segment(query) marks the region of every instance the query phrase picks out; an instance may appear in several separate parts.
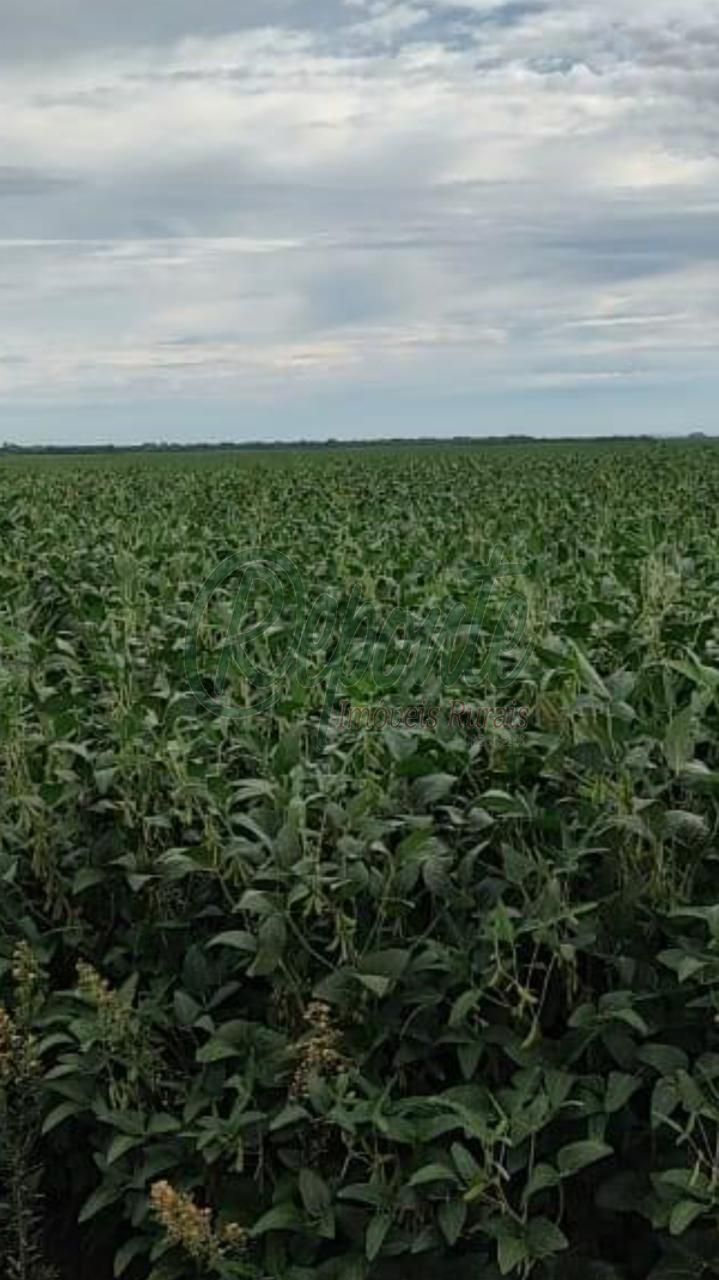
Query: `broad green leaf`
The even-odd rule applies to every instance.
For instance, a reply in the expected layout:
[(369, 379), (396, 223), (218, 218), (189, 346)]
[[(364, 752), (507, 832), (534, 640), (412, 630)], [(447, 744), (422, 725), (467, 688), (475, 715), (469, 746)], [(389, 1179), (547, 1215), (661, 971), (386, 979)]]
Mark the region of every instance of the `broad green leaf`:
[(533, 1196), (543, 1191), (555, 1188), (559, 1185), (561, 1180), (560, 1175), (550, 1164), (540, 1163), (534, 1167), (523, 1194), (523, 1203), (527, 1204)]
[(561, 1176), (570, 1176), (576, 1174), (586, 1167), (604, 1159), (613, 1154), (613, 1149), (605, 1143), (599, 1141), (587, 1140), (567, 1145), (559, 1151), (557, 1161)]
[(675, 773), (679, 773), (688, 763), (694, 751), (693, 728), (693, 710), (691, 705), (686, 707), (671, 719), (666, 731), (663, 744), (665, 757), (670, 767)]
[(456, 1181), (456, 1174), (446, 1166), (436, 1163), (432, 1163), (424, 1166), (412, 1175), (409, 1181), (408, 1185), (412, 1187), (421, 1186), (440, 1181)]
[(72, 1101), (67, 1101), (62, 1103), (50, 1111), (43, 1121), (41, 1131), (45, 1135), (50, 1133), (66, 1120), (83, 1112), (86, 1108), (80, 1103)]
[(282, 960), (287, 940), (287, 927), (283, 916), (278, 912), (264, 920), (259, 930), (257, 956), (249, 971), (252, 976), (271, 976), (278, 968)]
[(416, 779), (414, 789), (417, 801), (422, 805), (427, 807), (438, 803), (447, 797), (457, 780), (454, 775), (439, 773)]
[(459, 1143), (453, 1143), (451, 1147), (451, 1155), (456, 1168), (461, 1178), (467, 1183), (473, 1183), (481, 1174), (481, 1167), (466, 1147)]
[(124, 1134), (118, 1134), (112, 1141), (108, 1149), (106, 1158), (108, 1166), (114, 1164), (125, 1155), (142, 1145), (143, 1137), (135, 1137)]
[(85, 1223), (107, 1208), (121, 1200), (123, 1191), (117, 1186), (109, 1184), (98, 1187), (85, 1202), (79, 1212), (78, 1219), (79, 1224)]
[(709, 1207), (693, 1200), (685, 1200), (680, 1202), (673, 1208), (670, 1220), (669, 1229), (672, 1236), (680, 1236), (701, 1216), (707, 1213)]
[(298, 1183), (299, 1191), (305, 1208), (311, 1216), (318, 1217), (330, 1207), (331, 1201), (331, 1195), (328, 1186), (318, 1174), (308, 1169), (302, 1169), (299, 1174)]
[(545, 1217), (540, 1217), (535, 1219), (531, 1219), (528, 1226), (527, 1239), (532, 1257), (536, 1259), (550, 1258), (568, 1248), (569, 1243), (566, 1237), (556, 1224)]
[(124, 1244), (115, 1254), (113, 1274), (116, 1280), (123, 1276), (135, 1258), (147, 1252), (149, 1247), (149, 1240), (145, 1237), (133, 1237)]
[(209, 948), (224, 947), (248, 953), (256, 952), (258, 943), (255, 936), (246, 931), (236, 930), (219, 934), (207, 944)]
[(284, 1203), (275, 1206), (260, 1217), (255, 1223), (250, 1232), (252, 1237), (260, 1237), (270, 1232), (290, 1230), (301, 1225), (301, 1215), (295, 1206), (290, 1203)]
[(381, 1251), (392, 1224), (392, 1218), (387, 1214), (378, 1214), (371, 1219), (366, 1230), (365, 1241), (365, 1248), (366, 1256), (369, 1262), (374, 1262), (379, 1255)]
[(463, 1232), (468, 1215), (468, 1205), (462, 1200), (451, 1200), (442, 1204), (438, 1211), (438, 1222), (444, 1236), (450, 1246), (454, 1246)]
[(670, 1075), (678, 1070), (686, 1070), (690, 1064), (687, 1054), (682, 1050), (674, 1046), (658, 1044), (648, 1044), (641, 1047), (636, 1054), (639, 1061), (654, 1068), (661, 1075)]
[(641, 1080), (631, 1075), (617, 1072), (611, 1072), (608, 1078), (604, 1104), (604, 1108), (607, 1115), (613, 1115), (622, 1110), (637, 1090), (641, 1088)]
[(509, 1275), (525, 1264), (530, 1256), (526, 1242), (520, 1235), (502, 1234), (498, 1241), (498, 1264), (500, 1273), (503, 1277)]

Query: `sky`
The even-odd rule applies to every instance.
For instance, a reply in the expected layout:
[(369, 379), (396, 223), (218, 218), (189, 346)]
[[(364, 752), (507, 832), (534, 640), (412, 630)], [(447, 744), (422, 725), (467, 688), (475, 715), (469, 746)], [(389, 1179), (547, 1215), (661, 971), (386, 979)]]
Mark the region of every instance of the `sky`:
[(21, 443), (81, 443), (525, 433), (554, 434), (715, 431), (719, 379), (719, 0), (189, 0), (2, 0), (0, 7), (0, 438)]

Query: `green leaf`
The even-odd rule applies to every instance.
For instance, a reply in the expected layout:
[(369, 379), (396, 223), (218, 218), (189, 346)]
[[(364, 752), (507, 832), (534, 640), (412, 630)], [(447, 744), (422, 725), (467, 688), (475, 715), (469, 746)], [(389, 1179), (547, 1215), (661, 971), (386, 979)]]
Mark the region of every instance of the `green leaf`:
[(530, 1221), (527, 1234), (527, 1240), (532, 1258), (539, 1260), (552, 1257), (568, 1248), (569, 1243), (566, 1237), (556, 1224), (545, 1217), (539, 1217)]
[(449, 1023), (450, 1027), (455, 1029), (463, 1024), (468, 1014), (476, 1008), (482, 997), (481, 991), (472, 989), (465, 992), (455, 1000), (450, 1013)]
[(311, 1170), (307, 1169), (302, 1169), (299, 1174), (298, 1182), (299, 1192), (305, 1208), (312, 1217), (319, 1217), (331, 1206), (331, 1195), (328, 1186), (320, 1176)]
[(527, 882), (528, 878), (533, 872), (534, 864), (531, 858), (509, 846), (503, 846), (503, 865), (504, 873), (508, 881), (515, 885), (521, 885)]
[(180, 1025), (184, 1027), (192, 1027), (202, 1012), (201, 1007), (192, 997), (185, 992), (179, 990), (174, 993), (173, 1001), (175, 1014)]
[(122, 1189), (112, 1185), (102, 1185), (93, 1192), (83, 1205), (78, 1216), (78, 1223), (83, 1224), (104, 1210), (122, 1199)]
[(366, 1280), (367, 1274), (367, 1264), (365, 1258), (356, 1255), (343, 1261), (340, 1265), (340, 1269), (337, 1274), (337, 1280)]
[(560, 1174), (550, 1165), (541, 1163), (536, 1165), (528, 1181), (522, 1197), (524, 1204), (528, 1204), (533, 1196), (545, 1190), (556, 1188), (561, 1183)]
[(448, 795), (458, 779), (453, 775), (442, 773), (438, 773), (415, 779), (414, 790), (416, 800), (422, 807), (428, 807), (441, 801)]
[(699, 844), (707, 840), (710, 834), (710, 827), (708, 821), (703, 816), (687, 810), (670, 810), (664, 814), (662, 834), (665, 840), (671, 839), (690, 845)]
[(650, 1113), (651, 1127), (656, 1129), (669, 1120), (679, 1106), (680, 1099), (677, 1084), (673, 1078), (665, 1077), (660, 1077), (656, 1084), (652, 1094)]
[(361, 957), (358, 966), (359, 970), (365, 974), (378, 975), (398, 979), (403, 975), (409, 963), (411, 957), (410, 950), (394, 948), (381, 951), (369, 953)]
[(453, 1161), (460, 1176), (467, 1184), (473, 1183), (482, 1173), (481, 1167), (469, 1151), (462, 1145), (458, 1143), (453, 1143), (450, 1150)]
[(661, 1075), (667, 1076), (673, 1074), (676, 1070), (688, 1069), (689, 1061), (687, 1054), (682, 1050), (673, 1046), (658, 1044), (649, 1044), (641, 1047), (637, 1053), (637, 1059), (641, 1062), (652, 1067)]
[(615, 1072), (611, 1072), (608, 1078), (604, 1104), (605, 1114), (611, 1115), (621, 1111), (636, 1091), (641, 1088), (641, 1080), (631, 1075)]
[(467, 818), (468, 824), (471, 830), (477, 833), (481, 832), (496, 824), (496, 819), (486, 810), (480, 807), (473, 807), (470, 811)]
[(689, 705), (672, 718), (667, 728), (663, 744), (664, 754), (669, 766), (675, 773), (679, 773), (689, 761), (693, 754), (694, 747), (692, 730), (693, 722), (693, 708)]
[(438, 1222), (444, 1236), (450, 1246), (455, 1246), (463, 1231), (468, 1215), (468, 1205), (462, 1200), (453, 1200), (443, 1203), (440, 1207), (438, 1213)]
[(200, 861), (179, 850), (169, 850), (156, 861), (166, 879), (175, 882), (179, 882), (191, 875), (196, 875), (201, 873), (205, 870)]
[(248, 953), (255, 953), (257, 949), (257, 940), (250, 932), (237, 930), (226, 932), (216, 936), (207, 944), (209, 948), (224, 947)]
[(110, 768), (98, 769), (94, 771), (94, 777), (99, 795), (103, 797), (107, 795), (111, 788), (115, 777), (119, 771), (115, 766)]
[(677, 968), (677, 976), (681, 985), (692, 977), (705, 969), (707, 962), (694, 957), (686, 956), (680, 962)]
[(252, 1237), (258, 1237), (273, 1231), (290, 1230), (301, 1225), (302, 1220), (299, 1212), (293, 1203), (283, 1203), (275, 1206), (259, 1218), (252, 1228), (250, 1233)]
[(482, 797), (489, 809), (498, 814), (507, 817), (514, 817), (520, 819), (525, 819), (531, 816), (531, 811), (528, 807), (526, 798), (522, 794), (513, 795), (505, 791), (497, 789), (491, 789), (484, 793)]
[(336, 1238), (336, 1224), (335, 1215), (333, 1209), (329, 1208), (323, 1212), (320, 1216), (313, 1219), (313, 1229), (317, 1234), (320, 1239), (333, 1240)]
[(249, 889), (243, 895), (239, 903), (240, 909), (258, 916), (268, 916), (274, 913), (274, 909), (273, 901), (267, 894), (259, 890)]
[(675, 1205), (670, 1216), (669, 1230), (672, 1237), (681, 1235), (701, 1216), (709, 1212), (709, 1207), (692, 1200), (684, 1200)]
[(380, 998), (385, 997), (392, 987), (392, 980), (383, 976), (372, 974), (358, 974), (354, 975), (358, 981), (371, 992)]
[(274, 768), (278, 777), (283, 777), (289, 774), (294, 767), (301, 761), (302, 741), (301, 733), (297, 728), (293, 728), (281, 737), (274, 752)]
[(120, 1248), (115, 1255), (113, 1273), (116, 1280), (122, 1276), (135, 1258), (148, 1251), (150, 1243), (148, 1237), (133, 1237)]
[(46, 1136), (67, 1119), (82, 1113), (86, 1109), (84, 1105), (73, 1101), (66, 1101), (54, 1108), (45, 1118), (42, 1124), (41, 1133)]
[(680, 983), (684, 983), (707, 967), (708, 961), (706, 957), (695, 956), (688, 954), (682, 950), (676, 948), (666, 950), (659, 953), (658, 958), (661, 964), (675, 972)]
[(687, 1071), (679, 1070), (676, 1074), (676, 1081), (680, 1099), (687, 1111), (703, 1114), (707, 1105), (705, 1096), (695, 1079)]
[(271, 976), (277, 969), (282, 961), (287, 939), (287, 930), (284, 918), (280, 913), (276, 913), (263, 921), (259, 931), (257, 957), (249, 970), (250, 976)]
[(451, 1181), (456, 1182), (457, 1178), (454, 1171), (445, 1166), (438, 1163), (431, 1163), (426, 1165), (412, 1175), (408, 1184), (411, 1187), (416, 1187), (440, 1181)]
[(561, 1149), (558, 1156), (558, 1167), (563, 1177), (572, 1176), (583, 1169), (608, 1157), (613, 1155), (613, 1148), (600, 1141), (587, 1140), (568, 1145)]
[(636, 1011), (630, 1008), (621, 1008), (613, 1011), (612, 1017), (624, 1023), (641, 1035), (648, 1035), (649, 1029), (646, 1023)]
[(107, 877), (107, 873), (104, 869), (89, 867), (82, 867), (76, 873), (73, 880), (72, 889), (73, 896), (78, 896), (89, 889), (103, 883)]
[(365, 1250), (368, 1261), (373, 1262), (381, 1252), (384, 1242), (392, 1224), (392, 1217), (388, 1214), (378, 1214), (373, 1217), (368, 1225), (365, 1237)]
[(508, 1275), (527, 1262), (530, 1256), (524, 1239), (517, 1235), (507, 1234), (500, 1236), (498, 1243), (498, 1266), (502, 1276)]
[(585, 688), (603, 700), (610, 700), (610, 694), (609, 689), (584, 652), (576, 642), (570, 638), (568, 641), (568, 645), (574, 655), (577, 669), (581, 677)]
[(470, 1081), (476, 1077), (480, 1062), (485, 1052), (485, 1047), (482, 1042), (467, 1044), (461, 1044), (457, 1046), (457, 1053), (463, 1080)]
[(112, 1165), (132, 1150), (143, 1144), (144, 1138), (140, 1137), (134, 1137), (124, 1134), (118, 1134), (113, 1139), (109, 1146), (106, 1158), (108, 1166)]
[(238, 1049), (219, 1037), (214, 1037), (205, 1045), (200, 1048), (195, 1055), (197, 1064), (208, 1065), (233, 1058), (238, 1057)]
[(152, 1115), (147, 1126), (147, 1134), (151, 1136), (156, 1136), (177, 1133), (181, 1130), (181, 1125), (177, 1118), (167, 1113), (157, 1113)]
[(270, 1132), (274, 1132), (290, 1126), (297, 1123), (310, 1119), (310, 1114), (305, 1107), (297, 1104), (291, 1104), (286, 1107), (271, 1121), (269, 1126)]
[(387, 1199), (387, 1189), (383, 1186), (372, 1183), (360, 1183), (347, 1186), (339, 1191), (339, 1198), (370, 1205), (378, 1208), (384, 1205)]

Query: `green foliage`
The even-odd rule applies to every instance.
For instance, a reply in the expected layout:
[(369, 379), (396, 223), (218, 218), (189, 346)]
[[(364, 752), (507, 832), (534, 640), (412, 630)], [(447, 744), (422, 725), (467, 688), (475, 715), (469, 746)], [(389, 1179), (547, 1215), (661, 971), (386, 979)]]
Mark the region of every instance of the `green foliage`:
[[(6, 464), (0, 475), (0, 1003), (34, 1041), (28, 1202), (43, 1196), (46, 1252), (63, 1276), (155, 1280), (211, 1275), (228, 1280), (429, 1280), (450, 1266), (455, 1277), (691, 1277), (719, 1272), (719, 923), (715, 840), (719, 813), (719, 624), (715, 615), (719, 457), (711, 446), (401, 451), (206, 459)], [(261, 549), (293, 557), (310, 599), (360, 586), (375, 626), (398, 606), (419, 624), (480, 592), (495, 548), (511, 569), (477, 625), (482, 662), (457, 664), (454, 639), (406, 687), (368, 669), (355, 689), (330, 662), (338, 631), (320, 623), (298, 669), (286, 668), (272, 709), (250, 714), (264, 693), (230, 662), (223, 691), (246, 715), (200, 709), (188, 689), (184, 663), (187, 628), (200, 587), (223, 559)], [(329, 686), (339, 702), (527, 707), (527, 729), (470, 730), (441, 718), (379, 732), (334, 720), (317, 732)], [(212, 677), (233, 610), (231, 585), (214, 599), (197, 638), (199, 667)], [(255, 640), (254, 662), (281, 670), (286, 618)], [(509, 593), (527, 600), (526, 628), (519, 640), (497, 628)], [(16, 1045), (0, 1085), (6, 1117), (27, 1070)], [(14, 1192), (1, 1170), (0, 1195), (6, 1215)], [(397, 629), (388, 656), (398, 658), (408, 638)]]

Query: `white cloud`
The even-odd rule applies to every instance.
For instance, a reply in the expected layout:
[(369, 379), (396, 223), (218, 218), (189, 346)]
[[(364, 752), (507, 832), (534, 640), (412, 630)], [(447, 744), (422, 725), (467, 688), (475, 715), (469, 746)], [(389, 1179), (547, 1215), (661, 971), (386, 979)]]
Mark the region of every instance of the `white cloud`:
[(350, 389), (370, 380), (390, 388), (586, 385), (624, 378), (676, 376), (710, 370), (719, 327), (716, 262), (719, 243), (719, 0), (594, 0), (508, 5), (490, 0), (370, 0), (344, 4), (338, 21), (323, 24), (321, 5), (274, 5), (252, 25), (196, 30), (188, 8), (185, 27), (163, 33), (133, 10), (133, 39), (64, 47), (7, 67), (0, 82), (0, 392), (4, 397), (123, 396), (148, 388), (171, 397), (219, 387), (240, 399), (283, 378)]

